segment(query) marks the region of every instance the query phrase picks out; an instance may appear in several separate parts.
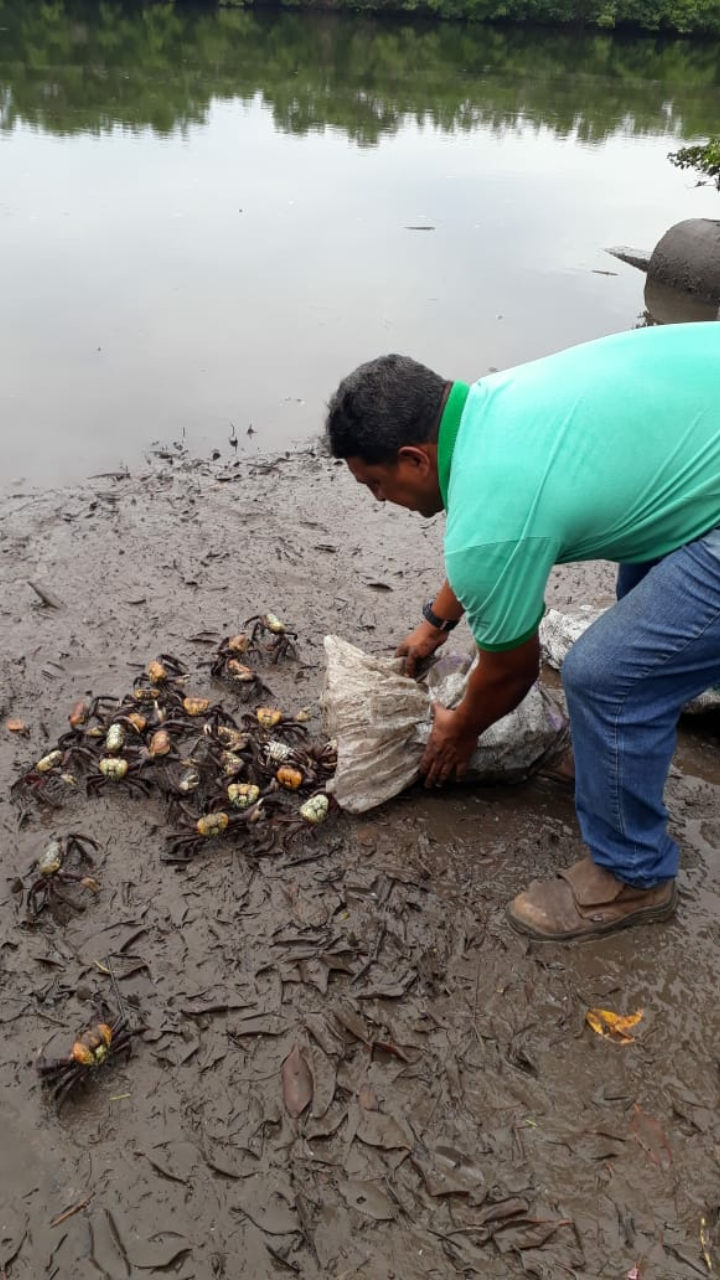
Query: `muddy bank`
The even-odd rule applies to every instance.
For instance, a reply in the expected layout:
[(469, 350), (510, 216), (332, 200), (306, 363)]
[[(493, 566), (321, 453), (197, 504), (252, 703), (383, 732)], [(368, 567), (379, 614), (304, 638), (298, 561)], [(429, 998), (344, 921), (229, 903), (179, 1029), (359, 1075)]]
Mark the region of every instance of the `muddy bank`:
[[(684, 854), (679, 918), (672, 924), (570, 949), (526, 944), (506, 930), (503, 904), (532, 877), (574, 858), (576, 834), (570, 796), (540, 781), (512, 789), (411, 793), (362, 820), (338, 819), (315, 840), (254, 864), (221, 843), (181, 871), (160, 862), (166, 818), (155, 800), (108, 797), (72, 800), (53, 818), (34, 811), (24, 825), (7, 794), (14, 775), (63, 730), (70, 704), (85, 693), (122, 693), (147, 658), (169, 650), (197, 670), (209, 647), (190, 638), (208, 629), (223, 637), (256, 610), (273, 608), (297, 627), (302, 666), (290, 662), (268, 680), (286, 710), (315, 705), (322, 676), (322, 636), (332, 630), (372, 652), (386, 652), (405, 632), (439, 579), (441, 527), (369, 502), (334, 464), (309, 454), (235, 468), (166, 460), (139, 476), (95, 479), (70, 491), (15, 492), (2, 502), (2, 712), (28, 721), (29, 739), (0, 734), (3, 873), (0, 901), (1, 1142), (0, 1147), (0, 1265), (10, 1280), (42, 1276), (323, 1277), (573, 1276), (666, 1278), (708, 1274), (699, 1239), (701, 1215), (714, 1219), (720, 1145), (716, 993), (720, 963), (717, 841), (720, 830), (720, 755), (715, 724), (696, 724), (683, 736), (668, 799)], [(138, 1036), (131, 1061), (109, 1067), (58, 1115), (42, 1095), (32, 1065), (38, 1051), (62, 1055), (92, 1016), (92, 993), (112, 996), (101, 965), (110, 956)], [(21, 928), (14, 887), (51, 831), (81, 831), (99, 840), (98, 894), (81, 914), (46, 912), (35, 929)], [(549, 603), (610, 602), (611, 572), (591, 566), (557, 575)], [(644, 1014), (631, 1045), (601, 1041), (583, 1022), (588, 1005)], [(281, 1068), (296, 1044), (313, 1080), (313, 1103), (296, 1119), (284, 1107)], [(236, 704), (203, 670), (192, 687)], [(59, 608), (43, 605), (28, 579), (55, 598)]]

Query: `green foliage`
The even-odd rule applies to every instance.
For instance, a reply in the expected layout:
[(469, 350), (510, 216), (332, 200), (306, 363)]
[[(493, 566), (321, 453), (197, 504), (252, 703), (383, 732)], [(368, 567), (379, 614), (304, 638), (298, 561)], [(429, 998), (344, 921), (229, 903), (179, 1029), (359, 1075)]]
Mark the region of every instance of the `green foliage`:
[(692, 168), (697, 170), (713, 181), (716, 186), (720, 191), (720, 138), (714, 138), (704, 144), (689, 146), (681, 148), (676, 152), (669, 154), (669, 158), (673, 164), (682, 169)]
[[(720, 133), (720, 46), (714, 42), (686, 41), (657, 36), (635, 37), (530, 28), (316, 13), (269, 12), (232, 7), (204, 10), (165, 3), (148, 6), (77, 0), (0, 0), (0, 132), (24, 124), (55, 134), (151, 128), (161, 135), (205, 121), (213, 101), (261, 99), (271, 111), (277, 128), (298, 134), (334, 127), (362, 145), (374, 145), (381, 136), (396, 132), (408, 118), (443, 130), (472, 130), (480, 124), (501, 134), (524, 125), (594, 144), (615, 133), (677, 136), (678, 142)], [(490, 0), (463, 0), (467, 4), (487, 4)]]

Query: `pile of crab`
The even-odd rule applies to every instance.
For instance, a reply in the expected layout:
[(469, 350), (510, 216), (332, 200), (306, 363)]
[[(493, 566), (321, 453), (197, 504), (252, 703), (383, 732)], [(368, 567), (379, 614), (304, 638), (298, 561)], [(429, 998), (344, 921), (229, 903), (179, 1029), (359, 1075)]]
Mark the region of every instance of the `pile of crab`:
[[(337, 767), (335, 743), (309, 739), (306, 715), (288, 716), (275, 706), (263, 705), (234, 716), (220, 703), (188, 691), (189, 675), (185, 664), (166, 653), (148, 663), (130, 690), (120, 698), (104, 695), (74, 704), (68, 717), (69, 726), (51, 750), (23, 770), (11, 790), (21, 802), (30, 797), (47, 806), (59, 806), (83, 785), (89, 796), (123, 789), (141, 796), (161, 795), (176, 829), (168, 836), (163, 861), (185, 864), (211, 839), (234, 836), (252, 855), (268, 854), (288, 847), (301, 834), (326, 821), (333, 805), (324, 787)], [(295, 656), (294, 635), (273, 613), (249, 619), (253, 629), (222, 640), (211, 665), (211, 675), (231, 685), (243, 703), (271, 693), (247, 660), (254, 654), (275, 663), (284, 656)], [(35, 915), (55, 896), (63, 897), (62, 885), (73, 882), (94, 893), (98, 883), (83, 870), (92, 866), (93, 839), (76, 833), (52, 840), (35, 865), (27, 900), (29, 912)]]
[[(220, 703), (190, 691), (187, 666), (171, 654), (162, 654), (148, 663), (124, 696), (102, 695), (75, 703), (68, 716), (68, 728), (42, 757), (23, 768), (11, 790), (27, 815), (28, 798), (52, 810), (83, 788), (88, 796), (124, 790), (139, 797), (160, 796), (175, 828), (167, 839), (163, 861), (185, 864), (211, 840), (233, 838), (251, 857), (288, 849), (302, 832), (312, 833), (332, 813), (333, 803), (325, 788), (337, 765), (335, 743), (310, 740), (306, 715), (288, 716), (276, 706), (262, 705), (232, 714)], [(43, 910), (57, 901), (74, 910), (85, 910), (79, 894), (96, 894), (100, 887), (94, 875), (97, 840), (77, 832), (52, 836), (30, 869), (29, 880), (17, 882), (25, 902), (25, 925), (36, 923)], [(37, 1060), (37, 1072), (59, 1102), (117, 1055), (128, 1055), (136, 1029), (130, 1028), (113, 973), (108, 967), (115, 991), (117, 1010), (99, 1001), (96, 1021), (79, 1036), (66, 1057)], [(254, 657), (274, 664), (287, 657), (296, 657), (295, 636), (273, 613), (249, 618), (245, 626), (253, 629), (223, 639), (210, 664), (211, 675), (232, 688), (243, 705), (273, 697), (251, 662)]]

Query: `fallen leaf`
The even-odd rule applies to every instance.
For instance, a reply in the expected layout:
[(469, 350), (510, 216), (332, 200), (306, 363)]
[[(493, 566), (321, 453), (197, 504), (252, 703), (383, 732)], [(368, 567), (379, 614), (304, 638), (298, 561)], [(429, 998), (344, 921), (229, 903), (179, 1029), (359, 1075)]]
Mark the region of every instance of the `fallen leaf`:
[(640, 1145), (652, 1161), (663, 1171), (667, 1172), (671, 1165), (671, 1154), (668, 1140), (657, 1121), (651, 1116), (644, 1112), (639, 1105), (635, 1103), (633, 1119), (630, 1126), (631, 1132)]
[(370, 1085), (368, 1084), (362, 1084), (357, 1092), (358, 1102), (363, 1109), (367, 1111), (379, 1111), (379, 1105), (376, 1097)]
[(398, 1148), (404, 1148), (411, 1150), (413, 1146), (413, 1138), (407, 1129), (391, 1116), (384, 1115), (376, 1111), (368, 1111), (362, 1110), (360, 1115), (357, 1127), (357, 1137), (363, 1142), (372, 1146), (387, 1150)]
[(375, 1183), (370, 1181), (356, 1180), (340, 1185), (339, 1189), (350, 1208), (354, 1208), (377, 1221), (386, 1221), (393, 1220), (397, 1215), (397, 1209), (390, 1197)]
[(311, 1073), (298, 1045), (296, 1042), (282, 1066), (283, 1097), (286, 1109), (289, 1115), (296, 1118), (300, 1116), (313, 1099), (313, 1083)]
[(634, 1043), (634, 1037), (628, 1034), (629, 1030), (640, 1022), (643, 1016), (643, 1011), (639, 1010), (634, 1014), (623, 1016), (617, 1015), (611, 1011), (598, 1008), (589, 1008), (585, 1016), (586, 1021), (593, 1031), (601, 1037), (610, 1039), (616, 1043), (625, 1044)]

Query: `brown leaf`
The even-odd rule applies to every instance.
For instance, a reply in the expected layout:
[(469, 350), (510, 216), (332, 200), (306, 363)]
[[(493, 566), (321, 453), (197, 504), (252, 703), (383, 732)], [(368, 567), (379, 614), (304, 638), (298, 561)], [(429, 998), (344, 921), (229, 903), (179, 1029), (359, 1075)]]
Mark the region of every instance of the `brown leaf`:
[(299, 1044), (295, 1043), (290, 1053), (283, 1063), (282, 1070), (283, 1094), (285, 1106), (288, 1114), (295, 1118), (299, 1117), (312, 1101), (313, 1093), (313, 1083), (311, 1073), (303, 1056)]
[(358, 1102), (363, 1109), (367, 1111), (379, 1111), (379, 1106), (378, 1101), (370, 1085), (364, 1083), (357, 1091)]
[(397, 1209), (390, 1197), (373, 1181), (353, 1180), (340, 1185), (339, 1190), (349, 1206), (372, 1218), (377, 1221), (388, 1221), (397, 1217)]
[(366, 1144), (388, 1150), (399, 1148), (413, 1149), (413, 1138), (407, 1129), (392, 1117), (376, 1111), (362, 1111), (357, 1126), (357, 1137)]
[(635, 1103), (633, 1118), (630, 1128), (635, 1138), (654, 1164), (666, 1173), (670, 1169), (671, 1163), (671, 1154), (668, 1140), (657, 1121), (645, 1112)]

